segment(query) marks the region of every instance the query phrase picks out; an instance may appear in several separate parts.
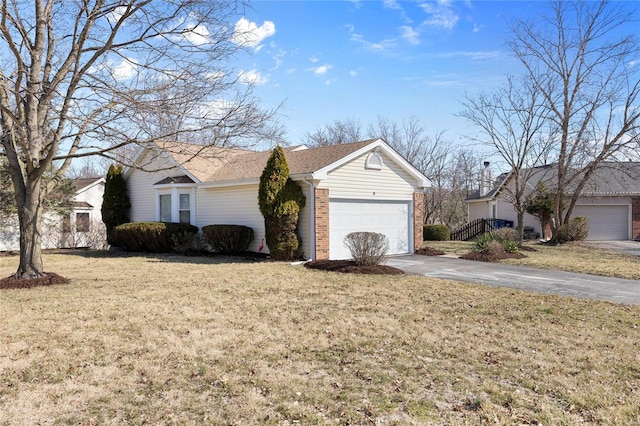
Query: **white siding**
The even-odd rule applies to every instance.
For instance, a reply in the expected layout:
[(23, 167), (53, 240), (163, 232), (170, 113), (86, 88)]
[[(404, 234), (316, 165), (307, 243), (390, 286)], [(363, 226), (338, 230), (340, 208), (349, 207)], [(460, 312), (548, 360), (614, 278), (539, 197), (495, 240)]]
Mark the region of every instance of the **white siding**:
[[(265, 237), (264, 218), (259, 210), (258, 201), (258, 184), (241, 186), (203, 189), (199, 188), (196, 193), (197, 226), (201, 228), (206, 225), (221, 224), (231, 224), (248, 226), (254, 230), (254, 240), (249, 247), (250, 251), (259, 252), (259, 248)], [(309, 197), (309, 186), (303, 182), (298, 182), (307, 198), (305, 207), (301, 212), (299, 218), (299, 228), (305, 257), (311, 256), (310, 205), (311, 201)], [(265, 241), (262, 253), (270, 253)]]
[[(224, 224), (244, 225), (252, 228), (254, 232), (254, 239), (248, 250), (257, 252), (261, 243), (265, 236), (264, 227), (264, 219), (258, 208), (258, 185), (248, 185), (232, 187), (203, 189), (199, 188), (196, 192), (196, 225), (200, 228), (207, 225)], [(268, 253), (266, 243), (262, 252)]]
[(365, 169), (365, 161), (368, 154), (363, 155), (329, 173), (327, 178), (318, 185), (319, 188), (328, 188), (330, 192), (330, 198), (369, 199), (396, 199), (411, 200), (414, 192), (413, 179), (403, 170), (399, 167), (388, 157), (381, 153), (383, 161), (383, 166), (381, 170)]
[[(90, 213), (91, 233), (62, 233), (62, 218), (59, 214), (45, 212), (43, 216), (41, 238), (43, 249), (96, 246), (100, 247), (106, 238), (104, 227), (101, 217), (102, 198), (104, 191), (104, 183), (101, 182), (77, 193), (71, 200), (79, 202), (87, 202), (93, 208), (81, 208), (75, 209), (68, 213), (71, 218), (71, 229), (74, 230), (76, 213)], [(19, 231), (18, 216), (14, 216), (0, 220), (0, 251), (19, 251)]]
[[(134, 169), (125, 176), (127, 183), (129, 199), (131, 199), (130, 220), (134, 222), (143, 221), (156, 221), (156, 192), (153, 186), (154, 184), (167, 177), (185, 175), (181, 169), (172, 166), (175, 165), (163, 156), (156, 156), (147, 164), (145, 164), (145, 168), (149, 170), (159, 170), (154, 172), (147, 172), (142, 170)], [(139, 162), (144, 163), (144, 158)]]

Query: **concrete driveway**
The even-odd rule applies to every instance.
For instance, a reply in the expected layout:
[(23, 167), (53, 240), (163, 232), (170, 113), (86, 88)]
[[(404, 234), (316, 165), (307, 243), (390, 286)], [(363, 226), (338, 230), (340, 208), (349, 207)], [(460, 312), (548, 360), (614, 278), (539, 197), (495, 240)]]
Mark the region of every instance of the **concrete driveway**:
[(473, 261), (437, 256), (407, 255), (389, 258), (386, 264), (402, 270), (409, 274), (419, 275), (494, 286), (511, 288), (534, 292), (554, 294), (582, 298), (603, 300), (607, 301), (640, 305), (640, 281), (624, 279), (603, 277), (576, 273)]
[(610, 250), (629, 255), (640, 256), (640, 241), (626, 240), (624, 241), (588, 241), (587, 244), (601, 249)]

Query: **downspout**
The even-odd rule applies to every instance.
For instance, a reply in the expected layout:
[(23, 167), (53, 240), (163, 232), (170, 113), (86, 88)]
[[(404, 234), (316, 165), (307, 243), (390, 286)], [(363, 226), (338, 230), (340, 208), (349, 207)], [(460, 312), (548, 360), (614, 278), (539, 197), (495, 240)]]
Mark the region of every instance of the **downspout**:
[(313, 181), (309, 182), (305, 176), (303, 179), (303, 181), (310, 186), (310, 218), (311, 242), (310, 247), (311, 245), (311, 253), (310, 260), (316, 260), (315, 249), (316, 251), (316, 240), (315, 217), (315, 190), (314, 186)]

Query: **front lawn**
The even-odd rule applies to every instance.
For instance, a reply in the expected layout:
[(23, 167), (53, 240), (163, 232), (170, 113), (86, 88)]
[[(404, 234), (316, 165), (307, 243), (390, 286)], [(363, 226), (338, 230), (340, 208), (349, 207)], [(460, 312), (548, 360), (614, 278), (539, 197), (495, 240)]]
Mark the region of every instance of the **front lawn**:
[[(173, 256), (111, 257), (102, 253), (46, 255), (47, 269), (71, 279), (71, 284), (0, 291), (0, 424), (355, 424), (631, 424), (640, 422), (640, 352), (639, 307), (545, 295), (411, 276), (353, 275), (316, 271), (279, 262), (224, 263), (222, 259)], [(14, 272), (17, 258), (0, 258), (0, 277)]]
[[(526, 246), (535, 249), (535, 251), (522, 251), (528, 257), (520, 259), (507, 259), (500, 262), (517, 265), (584, 273), (605, 276), (633, 279), (640, 279), (640, 257), (623, 254), (590, 246), (586, 243), (571, 243), (554, 246), (529, 241)], [(458, 256), (470, 252), (473, 242), (450, 241), (426, 241), (425, 246), (436, 248), (450, 254)]]

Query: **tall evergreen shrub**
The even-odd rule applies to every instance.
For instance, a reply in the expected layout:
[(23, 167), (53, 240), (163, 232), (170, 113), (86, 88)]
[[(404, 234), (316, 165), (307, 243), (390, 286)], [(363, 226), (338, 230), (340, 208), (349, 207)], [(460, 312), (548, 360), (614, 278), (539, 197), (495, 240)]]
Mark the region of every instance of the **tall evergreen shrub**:
[(118, 245), (113, 237), (114, 233), (113, 231), (116, 226), (129, 222), (129, 210), (131, 205), (129, 200), (126, 182), (122, 174), (123, 170), (122, 165), (112, 165), (109, 168), (106, 178), (105, 189), (103, 197), (103, 203), (101, 209), (102, 219), (105, 224), (107, 232), (107, 240), (109, 244)]
[(290, 260), (300, 256), (301, 239), (297, 230), (300, 210), (304, 207), (306, 200), (301, 188), (289, 178), (289, 170), (283, 149), (278, 146), (273, 151), (260, 178), (258, 201), (260, 210), (265, 220), (265, 239), (271, 255), (275, 260)]

